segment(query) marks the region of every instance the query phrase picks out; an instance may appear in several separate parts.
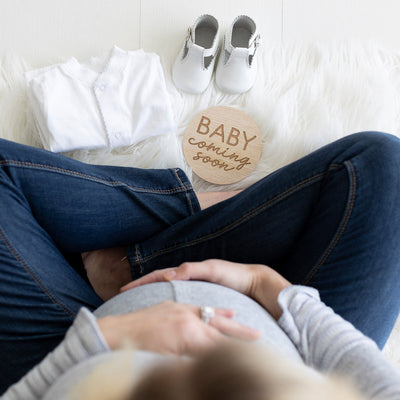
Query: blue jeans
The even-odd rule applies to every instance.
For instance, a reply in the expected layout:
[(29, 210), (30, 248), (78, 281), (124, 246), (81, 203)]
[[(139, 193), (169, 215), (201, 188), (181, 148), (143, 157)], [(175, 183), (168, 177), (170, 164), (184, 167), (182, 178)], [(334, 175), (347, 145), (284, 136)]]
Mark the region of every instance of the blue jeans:
[(158, 268), (176, 266), (182, 262), (218, 258), (239, 262), (269, 264), (293, 283), (313, 286), (319, 290), (323, 301), (383, 347), (400, 311), (400, 141), (392, 135), (369, 132), (349, 136), (322, 148), (266, 177), (234, 197), (202, 211), (188, 179), (181, 170), (143, 170), (131, 168), (89, 165), (46, 151), (0, 140), (0, 358), (2, 362), (0, 377), (0, 393), (37, 363), (60, 342), (81, 306), (94, 310), (102, 303), (87, 281), (82, 264), (75, 261), (81, 252), (116, 246), (127, 246), (133, 279)]

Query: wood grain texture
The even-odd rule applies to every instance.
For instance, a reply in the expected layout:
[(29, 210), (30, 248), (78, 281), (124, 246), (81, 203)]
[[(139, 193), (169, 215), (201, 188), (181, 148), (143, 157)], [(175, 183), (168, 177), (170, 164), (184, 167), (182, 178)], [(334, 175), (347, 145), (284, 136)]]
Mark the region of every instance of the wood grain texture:
[(183, 152), (189, 165), (197, 175), (208, 182), (222, 185), (237, 182), (243, 179), (253, 171), (261, 156), (261, 133), (255, 122), (244, 112), (236, 108), (221, 106), (215, 106), (202, 111), (193, 118), (185, 131), (183, 142)]

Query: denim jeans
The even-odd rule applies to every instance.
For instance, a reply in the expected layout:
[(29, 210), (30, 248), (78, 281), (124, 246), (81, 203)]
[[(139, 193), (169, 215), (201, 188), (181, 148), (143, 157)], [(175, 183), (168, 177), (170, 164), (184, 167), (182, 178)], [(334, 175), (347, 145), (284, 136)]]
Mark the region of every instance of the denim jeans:
[(89, 165), (46, 151), (0, 140), (0, 353), (2, 363), (0, 378), (0, 393), (37, 363), (60, 342), (81, 305), (93, 310), (102, 303), (87, 281), (81, 264), (73, 261), (80, 252), (115, 246), (127, 246), (133, 279), (156, 269), (178, 265), (182, 262), (218, 258), (239, 262), (265, 264), (273, 267), (293, 283), (313, 286), (319, 290), (323, 301), (382, 347), (390, 334), (400, 309), (400, 142), (395, 136), (373, 132), (366, 132), (348, 136), (322, 148), (266, 177), (234, 197), (202, 211), (188, 179), (180, 169), (155, 170)]

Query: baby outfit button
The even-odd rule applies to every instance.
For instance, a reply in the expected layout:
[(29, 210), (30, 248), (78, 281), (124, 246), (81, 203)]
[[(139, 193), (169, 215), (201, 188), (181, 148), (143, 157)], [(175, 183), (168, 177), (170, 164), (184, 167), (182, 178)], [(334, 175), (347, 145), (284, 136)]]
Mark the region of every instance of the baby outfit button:
[(98, 88), (99, 90), (104, 91), (106, 86), (103, 84), (101, 85), (99, 85)]
[(121, 133), (120, 132), (116, 132), (114, 135), (116, 139), (119, 139), (121, 137)]

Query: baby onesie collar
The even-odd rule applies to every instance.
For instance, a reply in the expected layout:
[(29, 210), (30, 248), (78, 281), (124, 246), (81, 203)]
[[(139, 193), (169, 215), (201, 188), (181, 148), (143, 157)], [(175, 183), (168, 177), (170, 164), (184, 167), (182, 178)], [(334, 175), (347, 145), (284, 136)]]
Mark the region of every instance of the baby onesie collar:
[(127, 63), (127, 57), (128, 53), (116, 46), (112, 46), (114, 47), (104, 56), (97, 59), (96, 62), (102, 63), (103, 65), (101, 72), (97, 72), (92, 68), (90, 68), (91, 62), (85, 63), (80, 63), (77, 59), (73, 57), (63, 64), (61, 66), (62, 71), (71, 77), (78, 80), (86, 86), (91, 87), (94, 85), (101, 85), (106, 83), (102, 80), (106, 79), (109, 84), (109, 78), (113, 76), (113, 79), (120, 79), (120, 74), (124, 69)]

